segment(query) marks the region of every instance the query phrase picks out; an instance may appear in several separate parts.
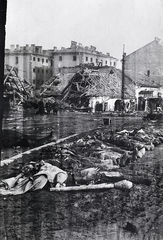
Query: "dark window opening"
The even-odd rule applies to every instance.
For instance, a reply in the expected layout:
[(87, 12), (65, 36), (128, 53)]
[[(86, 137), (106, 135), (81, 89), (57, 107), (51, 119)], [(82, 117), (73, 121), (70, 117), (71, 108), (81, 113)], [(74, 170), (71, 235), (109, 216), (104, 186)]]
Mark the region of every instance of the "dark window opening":
[(40, 58), (38, 58), (38, 63), (40, 60)]
[(33, 72), (35, 73), (35, 68), (33, 68)]
[(35, 57), (33, 57), (33, 61), (35, 61)]
[(116, 66), (116, 62), (114, 62), (114, 66)]
[(51, 60), (51, 66), (53, 66), (53, 60)]
[(48, 63), (48, 59), (46, 59), (46, 63)]
[(73, 61), (76, 61), (76, 56), (73, 56)]
[(15, 58), (15, 63), (18, 64), (18, 57)]
[(38, 74), (39, 73), (39, 69), (37, 69)]
[(107, 61), (105, 61), (106, 66), (107, 65)]
[(93, 62), (93, 58), (91, 58), (91, 62)]
[(42, 59), (42, 63), (44, 63), (44, 59)]
[(62, 61), (62, 56), (59, 56), (59, 61)]
[(112, 66), (112, 62), (110, 62), (110, 66)]
[(48, 70), (46, 70), (46, 74), (48, 74)]
[(86, 61), (88, 61), (88, 57), (86, 57)]

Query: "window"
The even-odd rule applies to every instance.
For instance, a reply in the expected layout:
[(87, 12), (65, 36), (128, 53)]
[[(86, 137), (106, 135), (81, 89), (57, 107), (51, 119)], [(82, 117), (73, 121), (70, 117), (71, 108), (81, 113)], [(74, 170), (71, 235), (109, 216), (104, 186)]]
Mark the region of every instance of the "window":
[(91, 58), (91, 62), (93, 62), (93, 58)]
[(46, 70), (46, 74), (48, 74), (48, 70)]
[(112, 66), (112, 62), (110, 62), (110, 66)]
[(98, 59), (96, 59), (96, 63), (98, 63)]
[(35, 57), (33, 57), (33, 61), (35, 61)]
[(116, 66), (116, 62), (114, 62), (114, 66)]
[(88, 57), (86, 57), (86, 61), (88, 61)]
[(42, 69), (42, 73), (44, 73), (44, 69)]
[(42, 63), (44, 63), (44, 59), (42, 59)]
[(39, 72), (39, 67), (37, 70), (38, 74)]
[(76, 56), (73, 56), (73, 61), (76, 61)]
[(48, 59), (46, 59), (46, 63), (48, 63)]
[(105, 61), (106, 66), (107, 65), (107, 61)]
[(18, 57), (15, 58), (15, 63), (18, 64)]
[(33, 72), (35, 73), (35, 68), (33, 68)]
[(53, 60), (51, 60), (51, 66), (53, 66)]
[(38, 58), (38, 63), (40, 60), (40, 58)]
[(33, 84), (35, 84), (35, 80), (33, 80)]
[(59, 56), (59, 61), (62, 61), (62, 56)]

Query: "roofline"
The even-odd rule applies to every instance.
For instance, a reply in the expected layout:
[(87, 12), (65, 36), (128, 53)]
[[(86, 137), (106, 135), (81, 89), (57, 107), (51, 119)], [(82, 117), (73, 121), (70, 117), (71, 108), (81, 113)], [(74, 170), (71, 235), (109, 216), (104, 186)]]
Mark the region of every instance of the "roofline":
[(132, 54), (135, 53), (141, 49), (149, 45), (154, 42), (155, 42), (159, 43), (155, 40), (153, 40), (153, 41), (139, 48), (133, 52), (127, 55), (126, 55), (125, 59), (126, 58)]

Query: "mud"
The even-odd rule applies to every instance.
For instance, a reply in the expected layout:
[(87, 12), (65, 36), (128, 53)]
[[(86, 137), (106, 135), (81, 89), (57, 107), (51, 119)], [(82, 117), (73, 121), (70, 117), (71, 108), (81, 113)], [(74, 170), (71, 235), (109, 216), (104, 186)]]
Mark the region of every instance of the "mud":
[[(122, 190), (114, 189), (89, 191), (53, 193), (49, 191), (49, 186), (42, 190), (35, 192), (30, 192), (20, 196), (0, 196), (0, 217), (1, 221), (0, 228), (0, 233), (1, 239), (7, 239), (11, 240), (18, 239), (72, 239), (121, 239), (146, 240), (163, 239), (163, 231), (162, 227), (163, 219), (163, 202), (162, 204), (163, 192), (162, 155), (163, 146), (161, 144), (152, 151), (147, 152), (145, 156), (137, 161), (121, 168), (121, 171), (124, 175), (126, 179), (134, 181), (134, 187), (130, 190)], [(29, 156), (25, 156), (9, 165), (0, 168), (1, 178), (12, 176), (19, 172), (19, 167), (31, 160), (39, 160), (43, 158), (47, 161), (52, 162), (56, 157), (56, 150), (52, 147), (43, 149), (41, 152), (36, 152)], [(109, 131), (105, 127), (100, 131)], [(87, 160), (84, 166), (89, 166)], [(80, 135), (80, 138), (89, 133)], [(91, 136), (92, 130), (89, 134)], [(72, 139), (75, 141), (78, 139)]]

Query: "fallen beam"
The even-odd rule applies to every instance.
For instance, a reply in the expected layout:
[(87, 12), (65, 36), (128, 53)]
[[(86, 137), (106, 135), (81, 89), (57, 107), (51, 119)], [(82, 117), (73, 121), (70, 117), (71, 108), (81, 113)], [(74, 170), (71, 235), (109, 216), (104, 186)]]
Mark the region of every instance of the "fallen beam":
[(111, 184), (103, 183), (101, 184), (93, 185), (89, 185), (73, 186), (63, 187), (57, 188), (53, 187), (55, 188), (50, 188), (50, 191), (60, 192), (69, 191), (77, 191), (88, 190), (103, 189), (110, 189), (114, 188), (114, 184)]
[(113, 189), (113, 188), (122, 190), (126, 189), (130, 190), (133, 186), (133, 183), (130, 181), (126, 180), (122, 180), (120, 181), (119, 181), (113, 184), (114, 183), (105, 183), (90, 185), (92, 184), (88, 185), (72, 186), (63, 187), (57, 188), (56, 187), (50, 188), (50, 191), (58, 192), (73, 191), (93, 190), (104, 189)]

